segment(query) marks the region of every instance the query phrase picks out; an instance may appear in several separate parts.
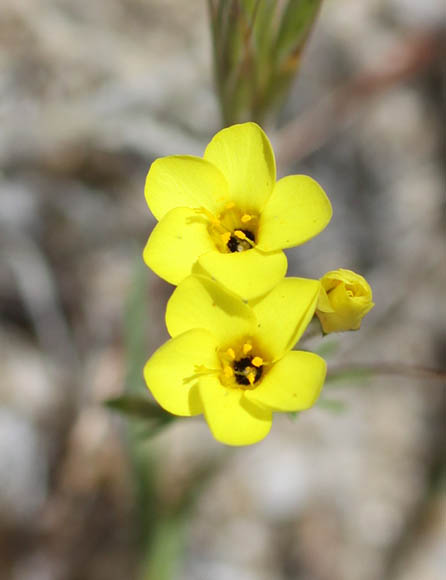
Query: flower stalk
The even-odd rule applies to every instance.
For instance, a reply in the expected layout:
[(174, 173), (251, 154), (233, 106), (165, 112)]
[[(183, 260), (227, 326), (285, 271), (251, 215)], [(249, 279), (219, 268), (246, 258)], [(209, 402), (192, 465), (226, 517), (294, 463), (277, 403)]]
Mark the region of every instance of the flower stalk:
[(215, 82), (220, 105), (223, 123), (226, 126), (239, 122), (251, 120), (261, 123), (278, 107), (285, 97), (299, 69), (301, 58), (323, 0), (290, 0), (283, 2), (268, 0), (208, 0), (213, 48)]

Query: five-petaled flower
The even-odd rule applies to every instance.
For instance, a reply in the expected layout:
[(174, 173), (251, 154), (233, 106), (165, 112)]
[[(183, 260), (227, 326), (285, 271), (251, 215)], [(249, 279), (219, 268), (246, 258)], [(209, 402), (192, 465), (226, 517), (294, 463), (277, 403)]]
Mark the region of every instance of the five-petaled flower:
[(364, 277), (350, 270), (344, 269), (327, 272), (321, 279), (321, 290), (316, 313), (320, 321), (324, 333), (356, 330), (360, 328), (362, 318), (373, 308), (372, 293), (370, 286)]
[(291, 175), (276, 181), (276, 169), (274, 156), (269, 140), (261, 128), (252, 122), (225, 128), (215, 135), (207, 147), (203, 158), (191, 156), (171, 156), (158, 159), (152, 165), (147, 176), (145, 190), (146, 200), (153, 214), (159, 221), (151, 234), (144, 251), (144, 261), (159, 276), (176, 285), (192, 273), (206, 274), (244, 299), (249, 300), (265, 294), (286, 275), (287, 261), (283, 249), (302, 244), (321, 232), (331, 219), (332, 211), (330, 201), (316, 181), (306, 175)]
[(168, 303), (166, 313), (166, 325), (172, 338), (155, 352), (145, 366), (144, 373), (148, 387), (161, 406), (171, 413), (181, 416), (191, 416), (203, 413), (215, 438), (221, 442), (231, 445), (247, 445), (262, 440), (270, 430), (273, 411), (300, 411), (310, 407), (315, 403), (324, 382), (326, 371), (325, 361), (317, 355), (309, 352), (291, 350), (302, 334), (314, 314), (320, 291), (320, 281), (297, 278), (284, 278), (265, 296), (247, 303), (208, 277), (192, 275), (184, 280), (175, 290)]

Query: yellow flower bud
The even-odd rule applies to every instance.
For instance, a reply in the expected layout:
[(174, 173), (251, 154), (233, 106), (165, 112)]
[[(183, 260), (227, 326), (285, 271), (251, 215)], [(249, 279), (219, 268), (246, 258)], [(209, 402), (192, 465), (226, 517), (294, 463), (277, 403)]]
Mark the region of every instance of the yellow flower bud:
[(327, 272), (321, 279), (321, 290), (316, 311), (324, 333), (336, 332), (359, 329), (363, 317), (373, 308), (372, 291), (364, 277), (352, 271), (344, 269)]

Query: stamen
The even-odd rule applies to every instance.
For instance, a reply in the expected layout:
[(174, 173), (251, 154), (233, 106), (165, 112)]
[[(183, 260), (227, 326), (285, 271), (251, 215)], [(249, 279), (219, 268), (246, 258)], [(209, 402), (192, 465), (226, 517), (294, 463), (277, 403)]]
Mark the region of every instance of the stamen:
[(224, 244), (227, 245), (231, 237), (231, 233), (228, 231), (220, 235), (221, 238)]
[(251, 221), (252, 217), (252, 216), (248, 214), (244, 214), (241, 218), (241, 220), (243, 223), (247, 223), (247, 222)]
[(263, 371), (263, 364), (257, 367), (252, 364), (252, 360), (250, 356), (245, 357), (234, 361), (233, 366), (235, 378), (236, 383), (242, 387), (243, 389), (243, 385), (247, 386), (250, 385), (251, 387), (255, 386), (260, 379), (262, 375)]
[(234, 230), (234, 236), (235, 236), (241, 240), (248, 242), (253, 248), (255, 245), (253, 241), (241, 230)]
[(226, 378), (232, 378), (234, 375), (234, 371), (231, 366), (227, 365), (225, 365), (223, 369), (223, 372)]
[(247, 374), (247, 378), (251, 386), (254, 384), (256, 375), (253, 371), (252, 371)]
[(257, 356), (255, 356), (251, 361), (254, 366), (257, 367), (257, 368), (262, 366), (263, 364), (263, 360), (261, 357)]
[(226, 353), (231, 360), (235, 360), (235, 352), (232, 348), (228, 348), (226, 352)]
[(248, 343), (245, 343), (242, 348), (243, 352), (245, 355), (249, 353), (252, 349), (252, 345)]

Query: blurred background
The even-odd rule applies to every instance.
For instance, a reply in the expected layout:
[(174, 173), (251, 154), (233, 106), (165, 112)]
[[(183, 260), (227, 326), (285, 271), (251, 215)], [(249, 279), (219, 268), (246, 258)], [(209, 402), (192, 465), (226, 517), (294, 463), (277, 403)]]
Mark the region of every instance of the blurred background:
[(239, 449), (227, 448), (214, 441), (201, 417), (168, 424), (125, 418), (103, 404), (127, 391), (147, 395), (141, 379), (141, 365), (167, 337), (162, 316), (172, 288), (142, 265), (141, 253), (154, 221), (144, 202), (143, 189), (146, 172), (154, 158), (175, 153), (201, 155), (207, 142), (222, 125), (213, 79), (212, 39), (205, 0), (1, 0), (0, 17), (0, 579), (13, 580), (439, 580), (446, 569), (444, 470), (444, 327), (441, 320), (445, 281), (444, 215), (444, 83), (441, 59), (444, 54), (445, 5), (435, 0), (325, 0), (304, 54), (299, 72), (279, 112), (264, 125), (275, 147), (281, 173), (309, 173), (325, 187), (335, 211), (329, 228), (311, 242), (289, 252), (289, 274), (317, 278), (338, 266), (359, 271), (371, 282), (376, 305), (358, 332), (325, 338), (310, 345), (328, 359), (330, 374), (320, 405), (295, 419), (276, 415), (271, 434), (261, 444)]

